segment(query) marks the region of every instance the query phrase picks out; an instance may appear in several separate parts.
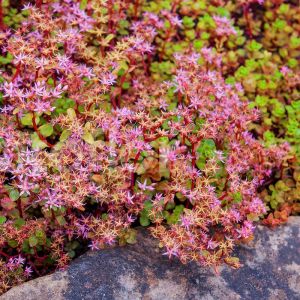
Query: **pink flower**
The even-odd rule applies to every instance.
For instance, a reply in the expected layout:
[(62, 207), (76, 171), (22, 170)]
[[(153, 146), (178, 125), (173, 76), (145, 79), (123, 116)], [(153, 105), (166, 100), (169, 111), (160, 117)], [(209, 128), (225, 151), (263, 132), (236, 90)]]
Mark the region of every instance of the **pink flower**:
[(284, 67), (281, 67), (280, 72), (285, 76), (286, 76), (291, 73), (291, 69), (286, 66), (282, 66)]
[(138, 186), (139, 188), (144, 191), (152, 191), (156, 188), (153, 187), (157, 184), (153, 183), (148, 186), (147, 183), (147, 181), (146, 178), (143, 184), (138, 181), (137, 180)]
[(170, 23), (174, 26), (182, 27), (182, 20), (176, 15), (173, 16), (173, 15), (169, 17), (169, 19)]
[(28, 177), (25, 177), (24, 179), (23, 177), (20, 184), (17, 184), (17, 186), (20, 190), (20, 195), (24, 195), (25, 194), (29, 195), (31, 194), (31, 190), (34, 186), (33, 184), (28, 181)]
[(186, 216), (181, 216), (181, 223), (184, 228), (185, 226), (185, 228), (187, 231), (192, 224), (190, 217)]
[(99, 249), (99, 245), (98, 241), (93, 240), (89, 246), (88, 246), (91, 250), (95, 251), (93, 250), (99, 250), (100, 248)]
[(14, 92), (15, 87), (13, 82), (7, 83), (9, 82), (5, 82), (3, 87), (5, 95), (4, 93), (4, 97), (14, 97), (15, 93), (15, 90)]
[(214, 249), (219, 246), (218, 242), (214, 241), (211, 239), (207, 242), (207, 248), (210, 249)]
[(239, 228), (237, 231), (239, 234), (238, 238), (246, 238), (250, 237), (253, 232), (255, 228), (255, 226), (253, 226), (252, 222), (246, 221), (245, 220), (242, 226), (240, 230)]
[(26, 266), (24, 272), (25, 277), (31, 277), (31, 275), (33, 271), (31, 267), (30, 266)]
[(108, 85), (109, 86), (113, 85), (116, 81), (116, 77), (115, 75), (111, 73), (106, 73), (108, 74), (103, 74), (101, 80), (100, 78), (100, 82), (104, 85)]
[(28, 57), (26, 54), (22, 53), (18, 54), (20, 55), (15, 55), (14, 63), (15, 62), (17, 64), (21, 63), (22, 64), (23, 64), (27, 61), (25, 60), (29, 58)]
[(28, 10), (33, 8), (33, 5), (31, 3), (27, 3), (27, 4), (23, 6), (22, 10)]
[(164, 254), (163, 252), (163, 255), (168, 255), (169, 259), (173, 256), (174, 256), (178, 257), (179, 253), (179, 249), (178, 246), (173, 245), (175, 246), (171, 247), (166, 247), (166, 251), (167, 250)]
[(133, 223), (136, 219), (137, 218), (129, 214), (127, 216), (127, 220), (129, 223)]
[(135, 195), (131, 195), (130, 191), (129, 193), (128, 191), (126, 198), (128, 204), (134, 204), (133, 200), (135, 197)]
[(237, 33), (233, 26), (232, 25), (230, 20), (225, 17), (215, 16), (213, 16), (213, 18), (216, 24), (216, 34), (219, 36), (225, 36), (236, 35)]

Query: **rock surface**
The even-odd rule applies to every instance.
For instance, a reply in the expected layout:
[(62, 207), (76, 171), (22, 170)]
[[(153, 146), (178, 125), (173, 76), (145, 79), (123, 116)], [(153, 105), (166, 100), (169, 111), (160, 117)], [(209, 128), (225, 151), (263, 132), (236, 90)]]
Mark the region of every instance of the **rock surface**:
[(272, 230), (259, 226), (256, 233), (256, 238), (251, 246), (241, 246), (236, 251), (244, 266), (238, 270), (233, 270), (222, 266), (220, 276), (216, 276), (212, 271), (200, 268), (193, 264), (183, 265), (176, 260), (169, 261), (166, 257), (161, 255), (156, 243), (145, 230), (141, 230), (138, 235), (138, 244), (130, 246), (95, 252), (89, 252), (79, 258), (72, 263), (68, 270), (60, 272), (31, 281), (12, 289), (2, 296), (0, 300), (43, 300), (60, 299), (75, 300), (83, 299), (116, 300), (182, 300), (186, 299), (196, 300), (200, 299), (207, 300), (222, 299), (226, 300), (247, 299), (287, 300), (300, 299), (300, 217), (292, 217), (287, 225)]

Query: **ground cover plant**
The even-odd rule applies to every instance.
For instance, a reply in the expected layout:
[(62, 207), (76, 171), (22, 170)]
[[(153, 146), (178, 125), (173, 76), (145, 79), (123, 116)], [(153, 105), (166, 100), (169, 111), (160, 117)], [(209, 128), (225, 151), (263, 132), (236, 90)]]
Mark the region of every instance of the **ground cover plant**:
[(216, 268), (223, 262), (235, 268), (240, 266), (239, 259), (231, 254), (235, 244), (251, 240), (256, 222), (264, 216), (264, 224), (272, 226), (285, 222), (289, 214), (299, 213), (300, 173), (299, 165), (300, 111), (299, 85), (300, 13), (297, 1), (175, 1), (101, 1), (49, 0), (20, 4), (7, 1), (2, 2), (0, 42), (1, 46), (0, 153), (0, 293), (4, 292), (14, 285), (67, 265), (70, 260), (89, 248), (98, 249), (118, 244), (135, 243), (135, 226), (146, 226), (158, 241), (164, 255), (179, 258), (183, 263), (194, 261), (200, 265)]

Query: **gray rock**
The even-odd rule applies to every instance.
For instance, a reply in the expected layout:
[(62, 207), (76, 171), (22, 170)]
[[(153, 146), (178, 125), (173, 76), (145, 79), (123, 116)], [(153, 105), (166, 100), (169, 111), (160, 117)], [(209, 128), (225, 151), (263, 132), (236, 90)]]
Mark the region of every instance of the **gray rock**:
[(223, 299), (227, 300), (248, 299), (286, 300), (300, 299), (300, 217), (291, 217), (288, 224), (272, 230), (265, 227), (259, 226), (256, 233), (256, 237), (252, 245), (240, 246), (236, 251), (244, 265), (240, 270), (233, 270), (225, 266), (221, 268), (221, 273), (218, 277), (210, 270), (198, 267), (194, 264), (183, 265), (176, 260), (170, 260), (162, 255), (157, 247), (157, 241), (153, 240), (145, 230), (140, 230), (138, 236), (138, 243), (134, 245), (95, 252), (89, 252), (74, 261), (66, 271), (60, 272), (31, 281), (12, 289), (2, 296), (0, 300), (44, 300), (60, 299), (77, 300), (81, 299), (126, 300), (166, 300), (201, 299), (208, 300)]

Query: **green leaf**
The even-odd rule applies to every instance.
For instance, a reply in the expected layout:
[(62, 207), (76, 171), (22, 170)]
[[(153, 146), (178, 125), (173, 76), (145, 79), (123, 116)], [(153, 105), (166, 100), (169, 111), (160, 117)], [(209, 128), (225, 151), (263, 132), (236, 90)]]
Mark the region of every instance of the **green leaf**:
[(103, 213), (101, 216), (102, 220), (104, 220), (104, 221), (108, 220), (109, 217), (107, 213)]
[(138, 241), (136, 239), (137, 235), (137, 231), (133, 229), (132, 229), (128, 230), (128, 231), (126, 235), (126, 242), (129, 244), (134, 244)]
[(57, 142), (53, 148), (56, 152), (57, 151), (61, 150), (61, 149), (63, 146), (64, 145), (63, 142)]
[(10, 190), (9, 195), (10, 199), (14, 201), (18, 200), (20, 196), (19, 191), (15, 189), (11, 189), (13, 190)]
[(40, 134), (41, 133), (44, 137), (48, 137), (52, 135), (54, 130), (53, 131), (53, 126), (50, 124), (45, 124), (39, 127)]
[(144, 202), (144, 209), (148, 211), (147, 212), (152, 209), (153, 206), (151, 201), (148, 200)]
[(205, 168), (206, 163), (206, 159), (203, 157), (199, 157), (196, 162), (196, 164), (197, 168), (201, 170)]
[(257, 51), (261, 49), (262, 48), (262, 44), (259, 43), (254, 40), (253, 39), (247, 47), (249, 51)]
[(76, 252), (74, 250), (70, 250), (68, 251), (68, 255), (70, 258), (74, 258), (76, 256)]
[(89, 132), (85, 132), (82, 137), (82, 138), (86, 143), (90, 144), (94, 144), (95, 140), (94, 142), (94, 138), (93, 135)]
[(234, 82), (236, 82), (234, 77), (232, 76), (228, 77), (226, 80), (226, 84), (231, 84), (232, 85), (236, 83)]
[(257, 95), (255, 99), (255, 103), (256, 102), (258, 106), (265, 106), (267, 105), (268, 97), (263, 95)]
[(300, 38), (296, 37), (291, 37), (291, 41), (290, 41), (292, 49), (293, 47), (294, 49), (299, 47), (300, 45)]
[(263, 136), (265, 141), (269, 144), (275, 144), (276, 140), (276, 138), (274, 132), (268, 130), (264, 132)]
[(31, 249), (29, 245), (29, 241), (28, 240), (24, 240), (24, 241), (22, 245), (22, 252), (27, 253), (25, 254), (29, 254)]
[(279, 8), (279, 12), (283, 14), (287, 13), (289, 10), (289, 5), (287, 4), (281, 4)]
[(264, 79), (260, 80), (258, 82), (258, 88), (264, 90), (268, 88), (268, 85), (266, 80)]
[(56, 219), (59, 225), (63, 226), (64, 225), (67, 223), (64, 217), (62, 216), (57, 216)]
[(161, 147), (166, 147), (168, 145), (169, 141), (168, 137), (160, 137), (155, 140), (151, 142), (151, 146), (156, 149), (159, 149)]
[(249, 75), (249, 69), (247, 67), (243, 66), (241, 66), (236, 72), (236, 76), (239, 77), (245, 77)]
[(25, 225), (25, 220), (21, 218), (17, 219), (14, 221), (14, 226), (19, 229), (24, 225)]
[(127, 90), (130, 88), (130, 82), (124, 82), (122, 86), (122, 89)]
[(29, 244), (31, 247), (35, 247), (38, 243), (38, 239), (34, 236), (30, 236), (29, 239)]
[[(22, 125), (27, 126), (33, 126), (32, 120), (33, 116), (33, 114), (32, 113), (28, 113), (24, 115), (21, 119), (21, 121), (20, 119)], [(39, 116), (36, 116), (36, 124), (39, 124), (40, 119)]]
[(169, 215), (166, 216), (167, 222), (169, 225), (178, 223), (180, 216), (184, 209), (184, 206), (182, 205), (177, 205), (173, 211), (173, 213)]
[(284, 116), (285, 114), (285, 105), (282, 103), (278, 101), (277, 101), (274, 106), (272, 112), (272, 113), (275, 117), (279, 117), (279, 118)]
[(18, 242), (15, 240), (9, 240), (8, 243), (9, 246), (13, 248), (16, 248), (18, 246)]
[(69, 130), (64, 130), (61, 134), (60, 139), (59, 137), (60, 142), (63, 142), (67, 140), (71, 133)]
[(6, 222), (7, 218), (4, 216), (0, 216), (0, 225), (4, 224)]
[(147, 215), (143, 214), (142, 213), (139, 219), (141, 225), (145, 227), (150, 225), (150, 221)]
[(279, 30), (283, 30), (286, 26), (286, 22), (285, 20), (277, 19), (275, 19), (277, 20), (273, 23), (275, 28)]
[(77, 241), (73, 241), (71, 244), (71, 249), (74, 250), (78, 248), (79, 246), (80, 248), (80, 243)]
[(297, 66), (298, 64), (298, 60), (294, 58), (290, 58), (288, 61), (288, 67), (293, 68)]
[(41, 229), (37, 229), (39, 230), (36, 230), (35, 234), (37, 238), (45, 238), (46, 236), (45, 232)]
[(203, 139), (200, 144), (201, 145), (197, 148), (197, 152), (202, 156), (207, 157), (211, 157), (213, 156), (216, 149), (216, 147), (215, 143), (213, 139)]
[(292, 101), (291, 103), (291, 106), (298, 112), (300, 112), (300, 100), (296, 101)]
[(184, 16), (182, 20), (182, 25), (183, 23), (184, 27), (189, 28), (193, 28), (194, 26), (194, 22), (193, 18), (186, 16)]
[(194, 48), (198, 51), (203, 47), (204, 43), (203, 41), (198, 39), (197, 41), (197, 39), (193, 41)]
[(32, 148), (37, 149), (43, 149), (47, 147), (47, 145), (42, 141), (40, 139), (36, 132), (35, 131), (32, 135), (31, 133), (32, 147)]
[(141, 225), (143, 226), (147, 226), (150, 225), (149, 212), (153, 206), (151, 201), (148, 200), (144, 202), (144, 208), (141, 212), (139, 220)]
[(81, 0), (80, 3), (80, 8), (81, 10), (85, 10), (87, 6), (88, 0)]
[(74, 109), (72, 108), (68, 108), (67, 110), (67, 114), (71, 120), (74, 120), (76, 117), (76, 113)]
[(234, 203), (240, 203), (242, 200), (242, 194), (239, 192), (237, 192), (233, 194), (233, 199)]

